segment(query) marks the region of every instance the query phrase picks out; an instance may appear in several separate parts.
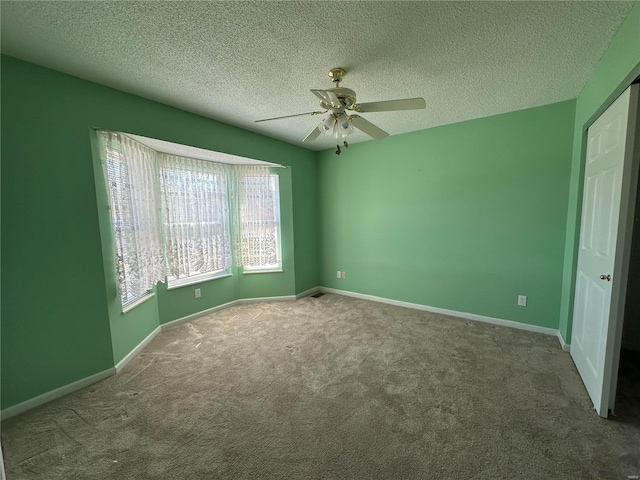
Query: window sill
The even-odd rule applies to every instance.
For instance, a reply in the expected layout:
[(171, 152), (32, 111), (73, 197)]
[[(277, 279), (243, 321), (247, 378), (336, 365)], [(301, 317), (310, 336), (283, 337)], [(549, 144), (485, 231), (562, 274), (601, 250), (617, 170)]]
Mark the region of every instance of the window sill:
[(122, 314), (124, 314), (130, 311), (139, 305), (143, 303), (156, 295), (155, 294), (154, 292), (150, 292), (136, 300), (122, 307)]
[(270, 273), (281, 273), (284, 271), (281, 269), (267, 269), (261, 270), (258, 269), (254, 270), (243, 270), (242, 274), (251, 274)]
[(219, 274), (203, 276), (188, 277), (179, 281), (167, 282), (167, 290), (172, 290), (188, 286), (206, 282), (213, 280), (229, 277), (233, 275), (230, 273), (222, 273), (224, 274)]

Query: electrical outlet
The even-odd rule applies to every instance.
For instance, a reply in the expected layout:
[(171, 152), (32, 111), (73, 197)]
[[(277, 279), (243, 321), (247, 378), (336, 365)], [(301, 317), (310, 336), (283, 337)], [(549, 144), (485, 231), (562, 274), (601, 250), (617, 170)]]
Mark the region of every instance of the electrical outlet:
[(201, 290), (202, 289), (199, 288), (195, 289), (195, 298), (201, 298)]
[(342, 279), (346, 279), (347, 278), (347, 274), (346, 271), (342, 271), (342, 275), (341, 277)]
[(342, 272), (338, 270), (337, 273), (337, 277), (338, 279), (342, 278)]
[(519, 295), (518, 298), (518, 306), (527, 306), (527, 296), (521, 295)]

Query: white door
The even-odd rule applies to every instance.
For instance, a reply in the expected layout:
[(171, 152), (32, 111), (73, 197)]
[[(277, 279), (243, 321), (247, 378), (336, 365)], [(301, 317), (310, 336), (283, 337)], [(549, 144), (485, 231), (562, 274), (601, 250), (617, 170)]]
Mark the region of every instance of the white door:
[(601, 417), (606, 417), (614, 399), (619, 356), (621, 329), (628, 262), (624, 261), (628, 254), (632, 210), (628, 203), (634, 199), (637, 175), (633, 158), (633, 147), (636, 123), (638, 85), (632, 85), (602, 114), (588, 130), (581, 229), (578, 258), (571, 350), (571, 354), (597, 412)]

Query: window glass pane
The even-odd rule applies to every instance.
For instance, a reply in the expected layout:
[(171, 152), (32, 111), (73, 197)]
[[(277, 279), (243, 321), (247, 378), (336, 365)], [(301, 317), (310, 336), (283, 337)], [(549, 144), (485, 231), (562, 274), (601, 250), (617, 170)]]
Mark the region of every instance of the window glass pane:
[(116, 259), (122, 305), (126, 305), (141, 296), (142, 292), (131, 265), (136, 262), (135, 241), (135, 231), (133, 221), (131, 199), (128, 193), (130, 186), (127, 166), (119, 158), (117, 152), (107, 150), (107, 171), (111, 202), (112, 219), (116, 252)]
[(165, 156), (161, 170), (161, 182), (165, 247), (170, 286), (173, 280), (209, 273), (224, 272), (231, 266), (231, 247), (229, 221), (228, 180), (225, 169), (215, 163), (172, 156)]
[[(242, 264), (247, 270), (270, 269), (281, 269), (279, 193), (278, 175), (273, 174), (260, 175), (248, 174), (240, 177), (241, 250)], [(268, 168), (263, 170), (268, 172)]]
[(158, 210), (158, 173), (154, 151), (138, 144), (127, 138), (113, 132), (99, 132), (102, 160), (105, 170), (114, 238), (118, 279), (118, 288), (122, 305), (125, 306), (142, 297), (159, 281), (164, 280), (164, 272)]

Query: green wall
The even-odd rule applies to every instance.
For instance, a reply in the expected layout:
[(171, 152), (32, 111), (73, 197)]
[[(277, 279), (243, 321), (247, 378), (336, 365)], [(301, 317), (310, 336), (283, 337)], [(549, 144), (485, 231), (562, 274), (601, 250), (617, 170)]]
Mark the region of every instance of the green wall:
[[(318, 261), (313, 237), (316, 231), (315, 154), (304, 149), (16, 59), (2, 55), (2, 247), (2, 409), (113, 366), (162, 321), (167, 321), (229, 301), (230, 291), (239, 293), (222, 278), (202, 286), (203, 298), (195, 300), (192, 289), (165, 290), (160, 284), (156, 297), (125, 315), (121, 315), (113, 282), (113, 266), (107, 254), (113, 246), (101, 240), (106, 206), (93, 164), (91, 136), (94, 127), (127, 132), (287, 165), (286, 174), (283, 208), (289, 210), (289, 224), (283, 217), (285, 271), (280, 274), (264, 274), (265, 279), (247, 281), (240, 293), (245, 296), (290, 295), (316, 286)], [(301, 251), (293, 254), (292, 244)], [(159, 319), (159, 308), (166, 308)]]
[[(321, 285), (344, 290), (548, 327), (557, 328), (558, 323), (575, 101), (560, 103), (353, 145), (338, 158), (330, 149), (319, 154), (318, 176), (319, 186)], [(517, 307), (517, 294), (528, 295), (528, 307)], [(345, 280), (335, 278), (337, 269), (348, 273)]]
[(89, 125), (75, 119), (82, 106), (75, 99), (75, 87), (81, 82), (3, 57), (2, 62), (2, 261), (2, 335), (1, 356), (2, 404), (4, 408), (109, 368), (113, 365), (109, 324), (89, 141)]
[(576, 269), (577, 263), (577, 248), (579, 237), (586, 136), (587, 128), (630, 84), (640, 73), (640, 3), (637, 3), (632, 9), (579, 96), (576, 103), (570, 183), (562, 289), (562, 300), (559, 323), (559, 329), (565, 340), (570, 344)]

